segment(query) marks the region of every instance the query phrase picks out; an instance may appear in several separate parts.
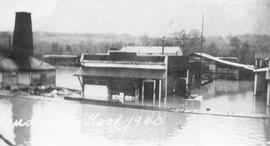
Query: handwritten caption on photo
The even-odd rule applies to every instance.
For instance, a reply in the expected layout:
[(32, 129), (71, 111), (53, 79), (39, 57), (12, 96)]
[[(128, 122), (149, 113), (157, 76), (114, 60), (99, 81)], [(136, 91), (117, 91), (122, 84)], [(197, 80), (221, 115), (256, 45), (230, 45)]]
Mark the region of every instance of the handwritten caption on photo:
[(6, 119), (0, 118), (0, 127), (28, 127), (35, 126), (52, 127), (56, 127), (63, 126), (68, 127), (73, 126), (76, 124), (82, 124), (83, 127), (88, 128), (95, 128), (93, 127), (100, 128), (106, 128), (111, 132), (127, 132), (129, 129), (134, 128), (145, 126), (149, 127), (154, 126), (161, 126), (164, 121), (163, 117), (159, 115), (149, 116), (143, 116), (139, 115), (135, 116), (130, 116), (118, 115), (113, 117), (111, 116), (105, 116), (100, 113), (88, 113), (86, 114), (85, 114), (81, 117), (77, 119), (63, 120), (55, 120), (51, 119), (41, 120), (33, 120), (17, 119), (9, 122), (8, 123)]

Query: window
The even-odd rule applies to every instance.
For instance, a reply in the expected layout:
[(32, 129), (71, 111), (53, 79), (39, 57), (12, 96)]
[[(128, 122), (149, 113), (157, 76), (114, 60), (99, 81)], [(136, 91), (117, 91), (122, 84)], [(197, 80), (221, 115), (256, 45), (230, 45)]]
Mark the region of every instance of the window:
[(43, 82), (47, 80), (47, 75), (44, 73), (43, 72), (40, 76), (40, 82)]

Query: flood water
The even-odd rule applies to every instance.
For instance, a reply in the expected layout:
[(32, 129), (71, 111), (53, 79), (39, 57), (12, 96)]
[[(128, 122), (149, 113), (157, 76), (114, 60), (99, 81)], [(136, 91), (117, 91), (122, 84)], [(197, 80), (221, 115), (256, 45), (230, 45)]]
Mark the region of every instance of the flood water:
[[(205, 112), (207, 108), (209, 110), (206, 112), (215, 113), (225, 114), (248, 115), (255, 115), (260, 114), (265, 115), (270, 113), (270, 108), (266, 106), (266, 97), (257, 97), (253, 96), (253, 81), (244, 81), (222, 80), (217, 80), (200, 88), (192, 91), (192, 95), (193, 94), (203, 95), (203, 100), (199, 105), (197, 102), (185, 103), (182, 101), (180, 97), (174, 96), (168, 97), (166, 107), (171, 108), (176, 108), (185, 106), (185, 110), (200, 111)], [(56, 82), (57, 86), (81, 90), (81, 87), (78, 78), (72, 75), (77, 71), (78, 67), (57, 67), (57, 77)], [(92, 95), (92, 99), (107, 100), (107, 89), (102, 86), (89, 85), (91, 86), (87, 86), (85, 91), (88, 95)], [(152, 106), (151, 101), (148, 105)]]
[[(30, 146), (72, 146), (77, 145), (81, 146), (98, 145), (102, 145), (119, 146), (123, 145), (137, 146), (142, 145), (153, 146), (157, 145), (172, 146), (177, 146), (182, 145), (193, 146), (210, 145), (215, 146), (219, 145), (229, 146), (233, 145), (238, 146), (248, 146), (261, 145), (270, 146), (270, 119), (247, 118), (224, 116), (203, 115), (143, 110), (113, 107), (100, 106), (64, 101), (52, 101), (14, 97), (0, 97), (0, 134), (12, 143), (17, 145)], [(248, 100), (250, 83), (245, 83), (237, 87), (243, 89), (240, 93), (228, 83), (228, 87), (225, 86), (219, 87), (215, 83), (207, 85), (213, 88), (210, 89), (205, 87), (194, 92), (198, 93), (201, 92), (207, 99), (201, 106), (201, 108), (209, 107), (217, 111), (226, 111), (230, 108), (228, 106), (245, 111), (251, 103), (244, 103)], [(75, 85), (76, 78), (68, 75), (72, 75), (67, 67), (60, 67), (64, 70), (57, 71), (57, 75), (61, 74), (61, 79), (69, 79), (70, 82), (61, 83), (59, 79), (56, 84), (71, 88)], [(234, 107), (234, 102), (238, 104), (243, 102), (243, 107)], [(0, 138), (0, 146), (6, 145)], [(227, 93), (228, 97), (224, 97)], [(218, 105), (214, 105), (215, 101)], [(241, 93), (244, 97), (240, 96)]]
[(216, 80), (214, 82), (193, 91), (191, 91), (195, 94), (203, 95), (204, 100), (201, 105), (200, 110), (204, 110), (204, 112), (207, 108), (216, 113), (234, 114), (241, 115), (254, 115), (258, 114), (265, 115), (269, 115), (270, 111), (269, 107), (266, 106), (266, 96), (259, 96), (255, 97), (253, 94), (253, 81), (242, 81), (222, 80)]
[[(237, 146), (242, 145), (246, 146), (263, 145), (270, 145), (270, 121), (265, 119), (245, 118), (218, 116), (189, 114), (164, 112), (101, 106), (64, 102), (54, 102), (42, 100), (30, 99), (15, 97), (11, 98), (5, 97), (0, 97), (0, 134), (14, 144), (29, 146), (71, 146), (78, 145), (82, 146), (97, 145), (108, 145), (113, 146), (130, 145), (134, 146), (141, 145), (165, 145), (169, 146), (176, 145), (187, 145), (192, 146), (203, 145), (208, 146), (225, 145), (223, 146), (233, 145)], [(21, 126), (15, 123), (22, 119)], [(0, 145), (6, 145), (0, 138)]]

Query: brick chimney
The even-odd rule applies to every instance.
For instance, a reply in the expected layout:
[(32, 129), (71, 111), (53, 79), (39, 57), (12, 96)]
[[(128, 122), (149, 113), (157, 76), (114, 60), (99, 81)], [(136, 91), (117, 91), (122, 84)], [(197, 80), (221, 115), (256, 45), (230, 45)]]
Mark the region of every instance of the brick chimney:
[(14, 30), (13, 37), (13, 53), (14, 59), (20, 69), (29, 69), (31, 68), (30, 63), (30, 57), (33, 56), (34, 52), (33, 45), (33, 35), (32, 30), (31, 13), (25, 12), (16, 12), (16, 17)]

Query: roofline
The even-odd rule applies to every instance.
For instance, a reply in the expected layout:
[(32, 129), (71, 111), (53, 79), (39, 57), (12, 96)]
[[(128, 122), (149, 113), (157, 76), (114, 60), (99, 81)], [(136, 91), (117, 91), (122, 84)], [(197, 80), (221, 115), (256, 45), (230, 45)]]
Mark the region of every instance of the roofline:
[(122, 64), (108, 63), (104, 63), (100, 62), (102, 63), (96, 62), (97, 63), (91, 62), (81, 62), (81, 65), (84, 67), (91, 67), (108, 68), (122, 68), (139, 69), (152, 69), (161, 70), (165, 70), (166, 68), (165, 63), (164, 65), (162, 64), (155, 64), (157, 65), (149, 64)]

